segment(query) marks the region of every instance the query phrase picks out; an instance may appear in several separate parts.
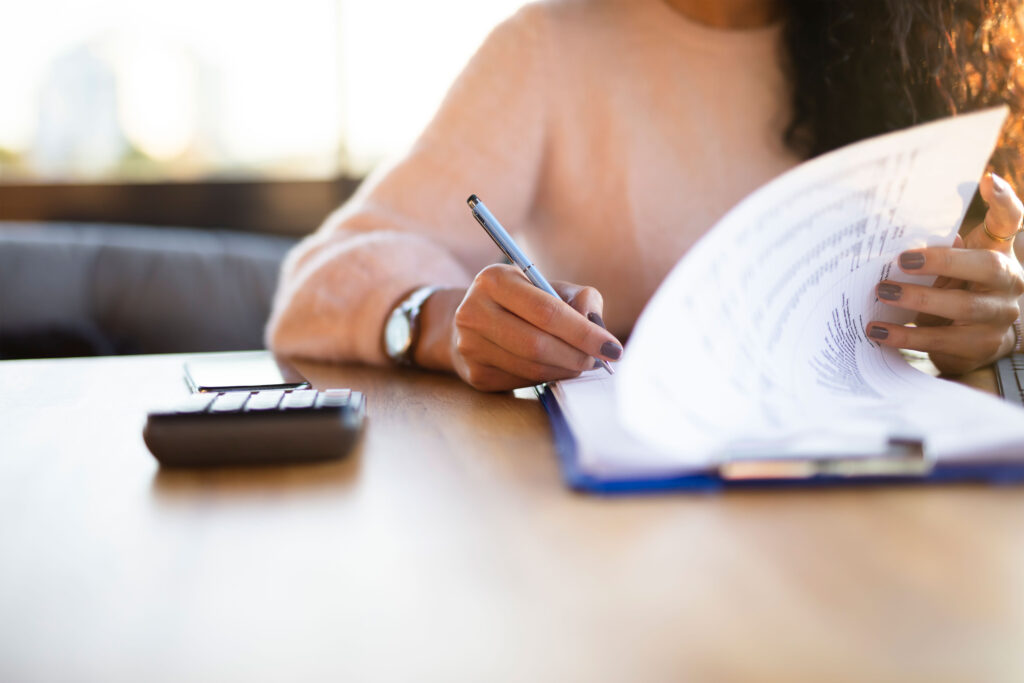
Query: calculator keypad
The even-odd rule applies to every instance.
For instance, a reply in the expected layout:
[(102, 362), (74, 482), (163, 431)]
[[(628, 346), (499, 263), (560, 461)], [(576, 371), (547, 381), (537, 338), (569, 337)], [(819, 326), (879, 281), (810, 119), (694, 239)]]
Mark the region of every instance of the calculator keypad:
[(319, 393), (316, 400), (316, 407), (337, 407), (346, 405), (350, 403), (352, 391), (348, 389), (329, 389)]
[(268, 390), (251, 394), (245, 406), (245, 410), (249, 412), (277, 410), (285, 392), (278, 390)]
[(195, 393), (176, 406), (173, 412), (180, 414), (204, 414), (257, 413), (346, 408), (346, 407), (359, 408), (362, 400), (362, 393), (348, 389), (329, 389), (324, 391), (308, 390), (269, 390), (250, 392), (238, 391), (215, 393)]
[(227, 392), (218, 395), (210, 407), (210, 412), (219, 413), (223, 413), (227, 412), (231, 413), (241, 411), (245, 403), (250, 395), (243, 392)]
[(314, 390), (300, 390), (291, 392), (286, 395), (281, 403), (281, 408), (286, 410), (310, 408), (314, 406), (318, 392)]

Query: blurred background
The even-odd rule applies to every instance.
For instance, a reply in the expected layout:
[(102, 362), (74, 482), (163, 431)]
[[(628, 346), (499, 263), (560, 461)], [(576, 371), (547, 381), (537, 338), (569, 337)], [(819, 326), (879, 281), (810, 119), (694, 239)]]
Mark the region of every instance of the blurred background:
[[(253, 330), (262, 324), (280, 256), (295, 238), (313, 230), (378, 163), (402, 153), (436, 110), (447, 88), (491, 28), (523, 4), (522, 0), (294, 0), (256, 3), (237, 0), (32, 0), (0, 0), (0, 295), (0, 358), (67, 354), (60, 336), (91, 338), (70, 353), (248, 348), (260, 343)], [(260, 303), (244, 323), (253, 329), (234, 339), (203, 338), (202, 330), (174, 344), (152, 344), (167, 332), (148, 328), (145, 335), (109, 328), (112, 307), (125, 317), (129, 308), (164, 309), (183, 296), (204, 296), (237, 284), (215, 270), (241, 253), (258, 265)], [(123, 291), (135, 286), (152, 289), (140, 302), (125, 304)], [(206, 263), (204, 286), (194, 284), (196, 261)], [(183, 310), (179, 318), (203, 314), (215, 323), (217, 313)], [(161, 226), (194, 229), (167, 232)], [(167, 263), (173, 256), (189, 263)]]
[[(72, 0), (0, 1), (0, 182), (5, 188), (0, 204), (3, 218), (132, 219), (129, 192), (102, 192), (104, 208), (72, 205), (86, 196), (59, 192), (62, 185), (135, 185), (153, 210), (147, 221), (181, 223), (289, 233), (309, 230), (350, 186), (383, 159), (400, 153), (431, 117), (446, 89), (491, 27), (523, 4), (520, 0), (433, 0), (295, 0), (257, 3), (232, 0), (107, 0), (85, 3)], [(325, 205), (288, 208), (287, 196), (280, 198), (282, 215), (247, 216), (245, 205), (226, 207), (215, 216), (204, 210), (193, 218), (176, 206), (160, 206), (160, 196), (142, 184), (230, 185), (235, 191), (249, 183), (258, 191), (275, 182), (292, 182), (297, 205), (319, 198)], [(40, 203), (31, 206), (10, 189), (26, 190)], [(340, 182), (332, 197), (322, 185)]]

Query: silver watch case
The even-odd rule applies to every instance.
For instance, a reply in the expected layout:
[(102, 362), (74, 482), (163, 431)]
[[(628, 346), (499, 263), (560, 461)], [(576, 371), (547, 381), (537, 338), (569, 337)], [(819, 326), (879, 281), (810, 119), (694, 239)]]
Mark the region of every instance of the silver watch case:
[(413, 365), (412, 353), (419, 336), (419, 326), (421, 309), (426, 300), (438, 288), (429, 286), (420, 288), (414, 291), (394, 308), (389, 315), (384, 328), (384, 350), (389, 358), (400, 365)]

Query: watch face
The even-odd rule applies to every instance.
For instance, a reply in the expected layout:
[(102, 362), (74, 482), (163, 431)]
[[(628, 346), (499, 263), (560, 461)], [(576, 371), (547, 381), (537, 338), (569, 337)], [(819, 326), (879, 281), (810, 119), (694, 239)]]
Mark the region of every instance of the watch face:
[(411, 340), (411, 326), (408, 318), (401, 309), (397, 309), (390, 315), (385, 328), (385, 342), (387, 354), (393, 359), (401, 359), (407, 351)]

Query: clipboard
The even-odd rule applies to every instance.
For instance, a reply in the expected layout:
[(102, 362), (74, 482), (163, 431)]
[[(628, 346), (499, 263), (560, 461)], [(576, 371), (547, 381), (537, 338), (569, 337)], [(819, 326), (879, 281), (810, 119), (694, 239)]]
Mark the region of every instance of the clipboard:
[[(539, 399), (549, 418), (562, 477), (567, 486), (579, 492), (602, 495), (652, 494), (659, 493), (709, 493), (737, 489), (805, 488), (877, 485), (904, 485), (978, 483), (993, 485), (1012, 485), (1024, 483), (1024, 452), (1020, 462), (976, 462), (936, 463), (925, 460), (920, 445), (915, 449), (899, 443), (891, 452), (876, 458), (732, 462), (711, 470), (650, 477), (639, 476), (601, 476), (588, 471), (580, 464), (576, 439), (554, 394), (546, 384), (535, 388)], [(762, 467), (781, 464), (786, 467)]]

